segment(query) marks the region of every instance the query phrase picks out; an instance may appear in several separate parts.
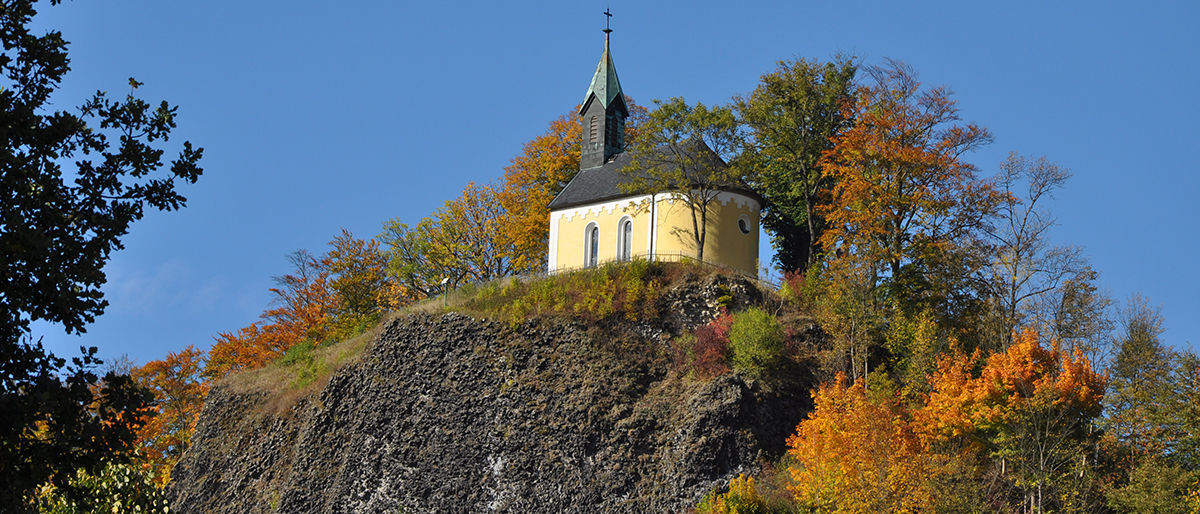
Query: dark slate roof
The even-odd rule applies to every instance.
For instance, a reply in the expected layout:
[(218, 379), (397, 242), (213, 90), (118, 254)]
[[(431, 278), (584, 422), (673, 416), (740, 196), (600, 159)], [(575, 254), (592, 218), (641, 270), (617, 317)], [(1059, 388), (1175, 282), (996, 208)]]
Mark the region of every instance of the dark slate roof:
[(619, 186), (628, 178), (619, 171), (632, 163), (632, 157), (630, 152), (624, 152), (617, 155), (601, 166), (591, 168), (580, 171), (555, 198), (550, 204), (549, 209), (554, 210), (582, 204), (594, 203), (627, 196), (640, 196), (622, 192)]
[[(624, 152), (615, 156), (603, 165), (580, 171), (551, 202), (548, 208), (552, 211), (579, 205), (604, 202), (624, 197), (643, 196), (640, 194), (632, 194), (621, 191), (620, 184), (627, 182), (628, 176), (620, 171), (632, 163), (632, 152)], [(743, 187), (734, 186), (723, 189), (748, 196), (763, 204), (761, 196)], [(665, 147), (656, 151), (663, 153), (669, 151)]]

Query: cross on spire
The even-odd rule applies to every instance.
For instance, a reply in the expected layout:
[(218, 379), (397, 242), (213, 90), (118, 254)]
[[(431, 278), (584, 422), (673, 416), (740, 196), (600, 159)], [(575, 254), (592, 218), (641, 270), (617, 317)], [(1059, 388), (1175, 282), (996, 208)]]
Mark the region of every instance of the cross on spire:
[(609, 27), (609, 23), (611, 20), (612, 15), (609, 8), (606, 8), (606, 11), (602, 14), (605, 14), (606, 18), (606, 29), (602, 32), (605, 32), (607, 38), (607, 34), (612, 32), (611, 28)]

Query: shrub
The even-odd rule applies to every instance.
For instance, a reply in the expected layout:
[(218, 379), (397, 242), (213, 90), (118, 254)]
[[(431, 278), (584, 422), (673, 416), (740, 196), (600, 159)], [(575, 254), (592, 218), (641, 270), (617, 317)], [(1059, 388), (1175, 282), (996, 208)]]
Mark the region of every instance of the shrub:
[(302, 389), (313, 383), (324, 370), (324, 363), (313, 355), (314, 344), (310, 341), (305, 340), (289, 349), (276, 362), (279, 367), (292, 368), (296, 376), (291, 383), (292, 388)]
[(734, 315), (729, 334), (730, 360), (734, 369), (755, 376), (763, 376), (777, 367), (783, 356), (784, 348), (784, 331), (775, 316), (758, 307), (753, 307)]
[(743, 474), (730, 481), (728, 493), (718, 494), (709, 493), (696, 507), (697, 514), (767, 514), (769, 510), (766, 502), (756, 489), (754, 479)]
[(164, 490), (157, 486), (153, 469), (145, 470), (138, 465), (106, 462), (103, 468), (93, 474), (82, 469), (76, 470), (70, 479), (66, 490), (49, 485), (44, 486), (37, 494), (38, 512), (50, 514), (78, 514), (94, 512), (139, 512), (152, 514), (169, 512)]
[(466, 300), (463, 306), (480, 313), (497, 315), (516, 325), (533, 316), (549, 315), (570, 316), (593, 322), (621, 318), (632, 320), (653, 319), (657, 314), (655, 307), (657, 299), (663, 289), (662, 276), (667, 265), (663, 263), (635, 260), (625, 263), (609, 263), (595, 269), (580, 270), (527, 280), (509, 280), (504, 287), (483, 286), (477, 295)]
[(696, 328), (692, 334), (684, 334), (674, 340), (672, 350), (676, 370), (686, 374), (691, 374), (697, 378), (704, 380), (729, 372), (729, 334), (732, 318), (722, 306), (720, 314), (707, 324)]

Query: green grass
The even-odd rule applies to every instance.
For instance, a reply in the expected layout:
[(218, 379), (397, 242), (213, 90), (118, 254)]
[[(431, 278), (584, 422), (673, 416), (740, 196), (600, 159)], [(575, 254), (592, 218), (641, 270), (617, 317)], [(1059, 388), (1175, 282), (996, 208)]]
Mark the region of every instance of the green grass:
[(593, 322), (612, 320), (636, 320), (654, 319), (659, 316), (657, 299), (670, 284), (685, 275), (699, 275), (707, 270), (695, 265), (634, 260), (626, 263), (610, 263), (593, 269), (579, 270), (542, 277), (504, 280), (461, 288), (455, 295), (452, 309), (482, 316), (498, 318), (516, 325), (530, 318), (546, 316), (566, 316)]

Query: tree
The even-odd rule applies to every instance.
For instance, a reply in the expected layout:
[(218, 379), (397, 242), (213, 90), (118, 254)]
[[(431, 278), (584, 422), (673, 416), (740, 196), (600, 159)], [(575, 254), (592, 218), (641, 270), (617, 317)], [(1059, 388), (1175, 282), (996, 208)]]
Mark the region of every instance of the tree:
[(720, 192), (731, 187), (742, 187), (743, 181), (738, 169), (727, 165), (740, 147), (736, 119), (731, 108), (719, 106), (710, 108), (700, 103), (690, 107), (682, 98), (675, 97), (665, 102), (654, 100), (655, 107), (639, 132), (639, 139), (633, 147), (633, 162), (621, 171), (629, 180), (620, 187), (624, 192), (634, 194), (668, 193), (688, 204), (692, 222), (691, 238), (696, 247), (696, 259), (703, 261), (707, 229), (709, 207)]
[(339, 300), (329, 286), (330, 275), (325, 257), (314, 256), (305, 250), (298, 250), (285, 257), (293, 266), (293, 273), (273, 278), (277, 286), (269, 290), (276, 297), (271, 301), (274, 306), (260, 314), (260, 321), (233, 332), (224, 332), (217, 335), (213, 346), (209, 351), (203, 374), (208, 380), (215, 380), (236, 372), (264, 367), (300, 341), (325, 341), (331, 333), (333, 313)]
[(981, 268), (978, 233), (1002, 197), (989, 185), (975, 179), (975, 167), (961, 160), (962, 154), (992, 141), (989, 131), (974, 124), (956, 125), (958, 111), (948, 87), (922, 88), (913, 69), (900, 61), (886, 60), (885, 66), (866, 69), (876, 84), (864, 88), (855, 113), (854, 125), (834, 138), (834, 148), (826, 152), (820, 165), (834, 183), (830, 203), (818, 211), (829, 222), (821, 240), (822, 247), (839, 255), (857, 254), (860, 259), (880, 263), (877, 279), (893, 299), (939, 305), (941, 312), (955, 307), (961, 287), (968, 283), (974, 269)]
[[(379, 320), (384, 313), (399, 306), (394, 283), (386, 274), (388, 259), (379, 249), (379, 242), (374, 239), (365, 240), (356, 238), (344, 228), (341, 234), (328, 243), (332, 248), (321, 262), (332, 278), (328, 282), (329, 289), (336, 299), (336, 306), (333, 312), (335, 322), (332, 330), (334, 339), (340, 340), (353, 335)], [(316, 343), (322, 343), (323, 339), (311, 339)]]
[(789, 453), (797, 462), (789, 468), (795, 485), (790, 488), (801, 505), (815, 512), (851, 513), (866, 512), (912, 513), (930, 511), (936, 493), (929, 488), (935, 469), (934, 462), (923, 451), (920, 441), (912, 430), (910, 418), (901, 404), (893, 399), (874, 401), (868, 396), (864, 381), (860, 380), (848, 386), (843, 374), (836, 381), (822, 386), (812, 393), (816, 409), (797, 427), (797, 433), (788, 440)]
[(386, 247), (385, 253), (388, 257), (388, 275), (399, 283), (401, 303), (412, 303), (441, 294), (452, 281), (464, 276), (457, 263), (448, 259), (438, 251), (439, 245), (435, 244), (434, 237), (440, 234), (440, 228), (434, 218), (424, 218), (415, 226), (411, 227), (396, 218), (385, 222), (383, 232), (377, 237)]
[(939, 359), (938, 369), (931, 378), (932, 391), (924, 408), (915, 415), (919, 433), (931, 446), (946, 445), (969, 448), (984, 452), (998, 470), (997, 475), (1015, 488), (1023, 510), (1039, 513), (1078, 494), (1078, 481), (1088, 475), (1093, 439), (1092, 420), (1099, 415), (1106, 384), (1105, 377), (1094, 370), (1089, 359), (1079, 351), (1068, 353), (1055, 346), (1048, 348), (1041, 346), (1037, 332), (1025, 330), (1005, 352), (990, 355), (976, 374), (980, 356), (978, 350), (971, 355), (951, 354)]
[(396, 279), (406, 298), (421, 299), (441, 293), (447, 288), (454, 288), (465, 282), (484, 282), (512, 275), (522, 270), (516, 267), (519, 257), (516, 242), (506, 237), (502, 228), (505, 212), (495, 188), (490, 185), (479, 186), (471, 182), (457, 199), (448, 201), (430, 217), (411, 227), (397, 219), (387, 222), (379, 239), (387, 248), (388, 274)]
[(1143, 514), (1191, 514), (1195, 505), (1188, 505), (1186, 498), (1188, 491), (1196, 482), (1195, 476), (1180, 467), (1156, 458), (1147, 458), (1133, 471), (1128, 484), (1109, 492), (1108, 501), (1109, 505), (1119, 512)]
[(1032, 307), (1036, 325), (1047, 330), (1052, 339), (1059, 341), (1065, 348), (1082, 350), (1096, 362), (1106, 357), (1100, 353), (1108, 344), (1113, 325), (1108, 312), (1113, 302), (1096, 284), (1098, 274), (1088, 266), (1084, 266), (1063, 282), (1059, 287), (1036, 299)]
[[(1062, 283), (1085, 269), (1084, 259), (1078, 247), (1050, 247), (1048, 239), (1049, 231), (1055, 224), (1055, 218), (1039, 204), (1044, 198), (1052, 198), (1053, 192), (1062, 187), (1071, 175), (1070, 171), (1048, 161), (1045, 157), (1031, 159), (1012, 153), (1001, 167), (1001, 172), (995, 181), (1002, 196), (997, 211), (997, 222), (987, 230), (995, 245), (995, 256), (992, 263), (992, 281), (1006, 325), (1005, 336), (1010, 340), (1012, 331), (1023, 322), (1029, 305), (1059, 288)], [(1025, 189), (1023, 198), (1016, 193), (1023, 183)]]
[(134, 464), (107, 462), (95, 472), (89, 472), (82, 469), (70, 474), (70, 488), (58, 488), (50, 484), (38, 491), (37, 512), (43, 514), (86, 514), (112, 512), (133, 512), (149, 514), (166, 514), (170, 511), (164, 490), (158, 476)]
[(1123, 327), (1117, 343), (1117, 352), (1111, 366), (1111, 390), (1105, 399), (1106, 409), (1105, 427), (1110, 435), (1129, 446), (1137, 457), (1167, 455), (1175, 432), (1172, 422), (1173, 412), (1177, 407), (1172, 400), (1175, 379), (1174, 370), (1177, 355), (1161, 342), (1163, 318), (1159, 309), (1151, 307), (1144, 297), (1135, 294), (1119, 313)]
[(499, 225), (505, 237), (517, 246), (516, 267), (520, 269), (541, 269), (547, 262), (549, 223), (549, 204), (554, 198), (579, 171), (582, 126), (577, 115), (568, 114), (551, 121), (547, 132), (524, 144), (521, 154), (513, 158), (510, 165), (504, 169), (503, 185), (497, 193), (505, 214), (505, 222)]
[[(141, 218), (146, 207), (171, 211), (185, 206), (186, 199), (176, 191), (176, 180), (193, 183), (203, 171), (197, 164), (203, 151), (186, 142), (165, 175), (162, 148), (175, 124), (177, 108), (163, 102), (155, 108), (130, 94), (122, 101), (111, 101), (101, 92), (84, 102), (77, 113), (50, 110), (50, 98), (69, 69), (66, 40), (56, 30), (37, 37), (27, 27), (37, 13), (32, 0), (13, 0), (0, 7), (0, 73), (4, 78), (0, 88), (0, 227), (0, 359), (3, 373), (0, 400), (0, 505), (28, 506), (34, 486), (51, 479), (63, 487), (78, 467), (97, 472), (107, 459), (125, 459), (139, 421), (134, 414), (149, 398), (128, 379), (109, 374), (95, 397), (89, 386), (97, 383), (95, 349), (89, 349), (64, 370), (65, 360), (47, 354), (39, 343), (28, 341), (29, 323), (38, 319), (62, 325), (68, 332), (80, 333), (107, 307), (100, 288), (105, 282), (104, 266), (133, 221)], [(129, 80), (134, 90), (142, 84)]]
[(263, 313), (264, 328), (283, 350), (301, 340), (325, 341), (330, 335), (334, 313), (340, 301), (330, 284), (331, 272), (327, 256), (315, 256), (302, 248), (284, 257), (293, 267), (293, 273), (272, 277), (277, 287), (268, 289), (274, 296), (271, 302), (272, 307)]
[(822, 63), (815, 60), (780, 61), (774, 72), (762, 75), (759, 86), (747, 97), (736, 98), (735, 104), (740, 123), (749, 128), (748, 144), (739, 164), (748, 167), (747, 174), (756, 190), (766, 201), (761, 222), (771, 233), (777, 263), (784, 271), (807, 270), (820, 251), (819, 241), (826, 225), (818, 211), (831, 188), (832, 175), (824, 173), (820, 160), (824, 152), (832, 148), (832, 139), (853, 124), (854, 81), (858, 66), (852, 59), (839, 55), (832, 62)]
[(260, 315), (261, 322), (256, 322), (233, 333), (220, 333), (210, 351), (203, 375), (212, 380), (236, 372), (261, 368), (285, 353), (289, 349), (304, 341), (317, 345), (338, 342), (359, 333), (367, 326), (376, 321), (388, 310), (397, 307), (400, 296), (398, 285), (386, 274), (387, 257), (379, 250), (379, 241), (356, 239), (351, 232), (344, 230), (327, 244), (333, 248), (323, 255), (315, 256), (304, 250), (295, 251), (286, 258), (294, 267), (293, 274), (273, 278), (278, 286), (269, 290), (274, 294), (273, 307)]
[(154, 412), (138, 432), (138, 441), (141, 456), (162, 488), (169, 481), (171, 469), (190, 445), (190, 441), (210, 387), (210, 382), (203, 379), (201, 374), (205, 353), (190, 345), (181, 351), (170, 353), (162, 359), (149, 362), (133, 370), (132, 375), (139, 385), (153, 392), (154, 399), (151, 405)]

